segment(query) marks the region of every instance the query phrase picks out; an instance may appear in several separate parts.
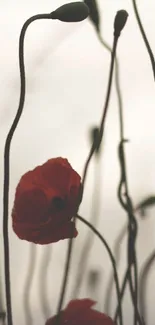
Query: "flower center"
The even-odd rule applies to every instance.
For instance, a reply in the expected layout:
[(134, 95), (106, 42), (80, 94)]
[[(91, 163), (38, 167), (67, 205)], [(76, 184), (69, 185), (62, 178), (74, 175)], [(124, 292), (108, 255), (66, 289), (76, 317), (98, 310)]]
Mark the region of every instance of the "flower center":
[(52, 200), (51, 208), (53, 208), (57, 210), (61, 210), (64, 209), (65, 205), (65, 200), (60, 197), (54, 197)]

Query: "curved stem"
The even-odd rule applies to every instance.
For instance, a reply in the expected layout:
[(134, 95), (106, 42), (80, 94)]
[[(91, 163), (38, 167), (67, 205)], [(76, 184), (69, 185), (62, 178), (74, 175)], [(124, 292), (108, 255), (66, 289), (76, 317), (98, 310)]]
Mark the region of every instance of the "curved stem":
[(146, 293), (147, 285), (148, 275), (153, 263), (155, 262), (155, 249), (147, 259), (144, 264), (143, 268), (141, 272), (139, 284), (140, 290), (139, 296), (140, 298), (140, 308), (142, 316), (144, 320), (147, 324), (146, 317), (146, 302), (145, 304)]
[(132, 0), (134, 10), (135, 14), (138, 24), (140, 31), (144, 41), (146, 47), (150, 58), (153, 72), (154, 78), (155, 80), (155, 61), (154, 56), (152, 51), (148, 40), (145, 32), (139, 15), (137, 6), (136, 1), (137, 0)]
[[(116, 58), (116, 67), (115, 80), (117, 95), (119, 108), (120, 134), (120, 139), (119, 154), (121, 169), (121, 179), (118, 188), (118, 197), (121, 204), (124, 209), (128, 212), (128, 206), (124, 201), (122, 197), (122, 187), (124, 184), (126, 194), (129, 199), (129, 195), (128, 186), (126, 172), (125, 158), (124, 147), (124, 142), (125, 142), (124, 138), (124, 134), (123, 115), (123, 106), (121, 92), (119, 78), (119, 63), (117, 57)], [(98, 32), (98, 37), (100, 41), (106, 49), (111, 53), (111, 49), (109, 45), (104, 41), (99, 33)], [(135, 288), (137, 288), (137, 274), (136, 270), (137, 268), (136, 263), (135, 266)], [(130, 280), (130, 288), (132, 291), (132, 284)], [(137, 296), (137, 290), (136, 289), (135, 296), (135, 300)], [(130, 278), (129, 275), (129, 271), (127, 274), (131, 281), (131, 275)], [(129, 253), (130, 247), (128, 247), (128, 255)], [(135, 315), (137, 315), (137, 307), (136, 310)], [(126, 280), (125, 283), (125, 287), (127, 283), (127, 281)], [(134, 217), (134, 222), (136, 222), (135, 218)], [(132, 216), (133, 218), (133, 214), (132, 212)], [(139, 319), (139, 315), (138, 313), (138, 317)], [(131, 227), (130, 230), (132, 230)], [(131, 217), (131, 212), (130, 215)]]
[[(116, 55), (115, 58), (115, 81), (117, 97), (119, 110), (120, 124), (120, 134), (122, 138), (124, 133), (123, 126), (123, 124), (121, 122), (122, 118), (122, 114), (123, 106), (121, 90), (120, 81), (120, 74), (119, 65), (119, 61)], [(100, 42), (105, 48), (109, 53), (112, 53), (112, 50), (108, 43), (103, 39), (100, 33), (97, 33), (97, 36)]]
[(58, 304), (57, 311), (56, 316), (57, 314), (57, 320), (56, 324), (61, 324), (60, 319), (61, 321), (61, 310), (63, 303), (65, 295), (67, 284), (69, 273), (71, 260), (71, 256), (73, 245), (73, 239), (75, 238), (70, 238), (68, 242), (68, 249), (67, 253), (66, 262), (64, 270), (64, 274), (63, 278), (61, 291), (60, 296), (60, 298)]
[[(127, 212), (128, 216), (128, 252), (127, 250), (128, 258), (128, 279), (132, 301), (134, 308), (134, 324), (136, 325), (138, 319), (139, 324), (142, 324), (142, 322), (139, 315), (138, 306), (138, 292), (137, 281), (138, 283), (137, 274), (137, 259), (136, 254), (135, 245), (137, 234), (137, 222), (133, 213), (133, 209), (131, 200), (129, 196), (127, 179), (126, 174), (125, 155), (124, 153), (123, 140), (121, 140), (119, 146), (119, 155), (121, 170), (121, 177), (120, 182), (118, 188), (118, 198), (124, 210)], [(125, 204), (122, 198), (122, 188), (124, 185), (126, 197), (126, 201)], [(132, 265), (134, 268), (134, 284), (133, 286)]]
[(15, 130), (17, 126), (23, 110), (25, 98), (25, 79), (24, 56), (24, 43), (25, 33), (30, 23), (36, 20), (41, 19), (51, 19), (50, 14), (40, 14), (42, 15), (37, 15), (30, 18), (25, 22), (21, 31), (19, 43), (19, 57), (20, 77), (21, 81), (20, 96), (18, 109), (14, 120), (6, 139), (4, 151), (4, 174), (3, 197), (3, 229), (4, 251), (4, 257), (5, 279), (6, 302), (7, 308), (7, 317), (8, 325), (13, 325), (12, 316), (11, 294), (10, 283), (10, 270), (9, 251), (9, 247), (8, 224), (8, 219), (9, 197), (9, 193), (10, 171), (10, 151), (11, 141), (13, 137)]
[[(123, 139), (124, 130), (123, 121), (123, 104), (121, 91), (120, 80), (119, 61), (116, 55), (115, 58), (115, 81), (117, 97), (119, 110), (120, 128), (120, 138)], [(106, 310), (109, 310), (110, 301), (112, 288), (113, 282), (113, 276), (111, 275), (108, 288), (109, 288), (107, 297), (106, 302)], [(112, 53), (112, 50), (108, 43), (103, 39), (99, 31), (96, 30), (97, 34), (97, 36), (100, 42), (105, 48), (108, 52)], [(116, 241), (116, 253), (115, 251), (116, 260), (117, 262), (117, 250), (118, 252), (117, 246), (119, 246), (121, 239), (122, 241), (122, 235), (124, 238), (125, 231), (127, 226), (124, 227), (122, 231), (119, 237), (118, 236), (118, 241)], [(121, 204), (125, 206), (121, 196), (120, 195)], [(118, 190), (119, 194), (121, 191), (121, 183)], [(126, 278), (125, 281), (124, 285), (126, 286)], [(123, 293), (124, 295), (124, 290)]]
[[(128, 267), (125, 273), (122, 285), (120, 292), (120, 303), (121, 303), (125, 292), (126, 286), (129, 280), (129, 284), (132, 296), (132, 300), (133, 306), (135, 309), (134, 300), (134, 292), (132, 280), (130, 273), (131, 273), (131, 269), (130, 271), (131, 266), (129, 264)], [(138, 320), (139, 324), (143, 324), (144, 325), (139, 313), (138, 308), (136, 308), (136, 317)], [(117, 306), (114, 318), (115, 323), (117, 321), (118, 315), (119, 310)]]
[[(117, 267), (118, 267), (120, 260), (120, 247), (123, 240), (125, 236), (126, 233), (127, 235), (127, 225), (125, 224), (122, 228), (120, 232), (115, 241), (114, 248), (114, 255)], [(107, 313), (108, 315), (110, 312), (110, 303), (112, 294), (113, 284), (114, 283), (113, 274), (111, 274), (111, 275), (108, 282), (106, 299), (105, 302), (105, 310)], [(123, 292), (124, 294), (124, 290), (123, 288)], [(122, 288), (121, 291), (122, 293)], [(125, 283), (126, 285), (126, 282)]]
[[(81, 287), (82, 282), (84, 278), (84, 274), (88, 259), (91, 248), (93, 244), (94, 237), (92, 233), (89, 232), (86, 237), (80, 256), (79, 262), (80, 268), (79, 268), (75, 278), (75, 283), (71, 296), (75, 298), (78, 297), (79, 291)], [(95, 155), (95, 161), (96, 165), (95, 169), (93, 194), (92, 201), (91, 218), (90, 222), (96, 227), (98, 222), (99, 206), (99, 202), (100, 184), (100, 169), (98, 165), (100, 155), (96, 154), (98, 155)], [(98, 194), (96, 190), (96, 188), (98, 190)]]
[[(129, 266), (125, 274), (122, 285), (120, 292), (120, 302), (122, 302), (122, 299), (125, 291), (126, 285), (128, 281), (129, 273)], [(118, 305), (115, 313), (114, 320), (116, 323), (118, 315), (119, 311)]]
[[(120, 129), (120, 143), (121, 151), (120, 149), (121, 155), (120, 159), (121, 171), (121, 179), (118, 188), (118, 197), (121, 204), (124, 209), (128, 212), (129, 212), (129, 207), (128, 203), (124, 202), (124, 201), (122, 197), (122, 186), (126, 185), (125, 186), (126, 193), (126, 197), (130, 199), (128, 193), (128, 188), (126, 176), (125, 158), (124, 151), (124, 137), (123, 116), (123, 106), (121, 92), (119, 78), (119, 63), (117, 57), (116, 58), (116, 66), (115, 81), (117, 94), (119, 109)], [(134, 296), (136, 299), (137, 295), (137, 272), (136, 257), (135, 250), (133, 244), (135, 242), (136, 238), (137, 237), (133, 238), (133, 233), (129, 233), (128, 246), (128, 255), (130, 255), (130, 250), (129, 243), (132, 244), (134, 256), (134, 269), (135, 285), (135, 289), (136, 291)], [(110, 52), (112, 51), (109, 45), (102, 39), (101, 35), (97, 29), (97, 35), (99, 40), (104, 47)], [(127, 270), (123, 284), (123, 295), (124, 293), (128, 278), (131, 280), (131, 276), (129, 276), (129, 271)], [(129, 224), (130, 226), (131, 218), (137, 228), (137, 224), (135, 218), (131, 212), (134, 212), (132, 211), (128, 214), (129, 220), (130, 218)], [(130, 289), (132, 292), (132, 283), (130, 283)], [(133, 243), (131, 243), (131, 236), (133, 240)], [(129, 226), (130, 231), (133, 229)], [(135, 314), (137, 314), (137, 307), (136, 310)], [(136, 237), (136, 233), (135, 231), (135, 235)], [(138, 317), (139, 319), (139, 315), (138, 313)]]
[[(136, 240), (137, 234), (137, 222), (133, 213), (133, 209), (131, 200), (129, 196), (126, 174), (125, 159), (125, 157), (123, 149), (123, 141), (121, 141), (119, 147), (119, 155), (121, 170), (121, 178), (120, 183), (118, 187), (118, 198), (122, 206), (127, 213), (128, 215), (128, 253), (128, 279), (131, 297), (132, 298), (132, 302), (134, 309), (134, 324), (136, 325), (138, 320), (138, 324), (143, 324), (139, 314), (138, 307), (138, 285), (137, 264), (137, 259), (135, 247)], [(125, 204), (122, 198), (122, 188), (124, 184), (125, 189), (126, 199), (127, 199)], [(133, 284), (132, 267), (133, 265), (134, 273), (134, 286)], [(124, 291), (125, 293), (125, 289), (124, 287)], [(126, 278), (126, 273), (125, 276)], [(127, 285), (127, 280), (126, 283)]]
[(122, 317), (122, 310), (120, 302), (120, 292), (119, 281), (116, 266), (115, 260), (111, 251), (106, 241), (103, 237), (88, 221), (81, 217), (82, 216), (77, 215), (76, 218), (78, 219), (88, 226), (98, 237), (101, 240), (105, 247), (107, 251), (111, 261), (113, 269), (114, 276), (116, 288), (116, 292), (118, 301), (119, 308), (120, 324), (123, 324)]
[(87, 159), (85, 165), (83, 173), (82, 182), (82, 187), (84, 191), (84, 187), (87, 173), (90, 162), (95, 151), (96, 147), (102, 140), (104, 130), (105, 122), (106, 117), (109, 103), (110, 96), (112, 83), (112, 79), (113, 75), (114, 65), (116, 50), (118, 39), (118, 37), (114, 37), (112, 53), (111, 54), (111, 61), (109, 75), (107, 91), (104, 107), (103, 112), (103, 114), (99, 130), (99, 134), (98, 139), (96, 145), (93, 145), (91, 149)]

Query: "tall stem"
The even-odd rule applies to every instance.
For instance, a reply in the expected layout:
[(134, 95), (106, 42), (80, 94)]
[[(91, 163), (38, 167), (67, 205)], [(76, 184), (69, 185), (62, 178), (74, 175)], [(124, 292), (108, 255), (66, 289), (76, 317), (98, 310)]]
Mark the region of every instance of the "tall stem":
[(26, 83), (25, 78), (24, 55), (24, 40), (26, 31), (30, 23), (36, 20), (41, 19), (51, 19), (50, 14), (42, 14), (31, 17), (27, 20), (23, 26), (20, 36), (19, 45), (19, 57), (20, 79), (21, 83), (20, 88), (20, 96), (18, 109), (14, 120), (6, 139), (4, 151), (4, 174), (3, 197), (3, 229), (4, 251), (4, 257), (5, 279), (6, 305), (7, 305), (7, 321), (8, 325), (13, 325), (12, 314), (11, 294), (10, 275), (9, 245), (8, 224), (9, 197), (10, 170), (10, 148), (12, 139), (20, 118), (23, 111), (24, 103), (25, 99)]
[(138, 25), (143, 39), (149, 55), (152, 67), (154, 79), (155, 81), (155, 61), (153, 53), (148, 40), (144, 29), (139, 15), (137, 6), (136, 1), (137, 0), (132, 0), (134, 10)]
[(114, 276), (115, 281), (116, 291), (118, 302), (119, 309), (120, 323), (121, 325), (123, 324), (122, 315), (122, 309), (120, 301), (120, 292), (119, 281), (117, 271), (115, 260), (111, 251), (106, 241), (97, 229), (95, 229), (95, 227), (86, 220), (80, 216), (78, 215), (75, 217), (77, 218), (89, 227), (94, 233), (102, 242), (106, 249), (110, 258), (112, 264)]
[(102, 141), (103, 133), (104, 131), (105, 121), (108, 109), (109, 102), (111, 90), (112, 84), (112, 79), (113, 75), (114, 65), (116, 50), (118, 39), (118, 37), (114, 37), (112, 53), (111, 54), (111, 61), (109, 75), (107, 90), (107, 92), (104, 106), (103, 113), (99, 130), (99, 135), (97, 141), (96, 146), (94, 145), (92, 146), (89, 154), (84, 167), (83, 175), (82, 180), (82, 185), (84, 191), (84, 187), (87, 173), (90, 162), (95, 151), (96, 147), (98, 144), (98, 143)]

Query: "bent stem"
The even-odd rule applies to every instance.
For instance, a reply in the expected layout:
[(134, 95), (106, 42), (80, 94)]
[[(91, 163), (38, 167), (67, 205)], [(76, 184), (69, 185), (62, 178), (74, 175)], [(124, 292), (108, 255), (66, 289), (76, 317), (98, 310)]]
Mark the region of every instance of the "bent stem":
[[(80, 257), (79, 262), (80, 267), (76, 275), (74, 288), (73, 289), (71, 296), (75, 298), (78, 297), (79, 292), (81, 285), (82, 282), (84, 278), (84, 274), (86, 267), (90, 251), (93, 244), (94, 236), (92, 235), (94, 234), (89, 232), (86, 237), (86, 239), (84, 243)], [(96, 164), (94, 179), (93, 194), (92, 201), (91, 218), (90, 222), (96, 227), (98, 222), (99, 206), (100, 183), (100, 168), (99, 164), (100, 154), (96, 154), (94, 158), (95, 158), (95, 166)], [(98, 189), (98, 194), (96, 190), (96, 189)]]
[[(127, 251), (128, 259), (128, 269), (129, 267), (128, 279), (132, 301), (134, 308), (135, 313), (134, 314), (134, 324), (136, 325), (138, 320), (139, 324), (143, 324), (139, 314), (138, 307), (138, 284), (137, 265), (137, 261), (136, 250), (135, 246), (137, 234), (137, 222), (133, 212), (133, 208), (131, 199), (129, 195), (126, 168), (125, 157), (124, 146), (124, 142), (125, 140), (121, 138), (120, 141), (118, 149), (119, 157), (121, 172), (120, 183), (119, 181), (117, 196), (118, 194), (118, 199), (120, 203), (123, 208), (127, 213), (128, 217), (128, 253)], [(134, 271), (134, 285), (133, 287), (132, 267), (133, 265)], [(123, 187), (125, 190), (125, 197), (126, 199), (124, 203), (124, 197), (122, 191)], [(120, 122), (123, 123), (123, 120)]]
[[(119, 158), (121, 173), (120, 181), (118, 187), (117, 196), (118, 194), (118, 199), (121, 205), (128, 215), (128, 253), (127, 251), (128, 259), (128, 268), (129, 266), (128, 278), (130, 289), (131, 296), (133, 304), (134, 305), (135, 303), (135, 315), (134, 324), (136, 324), (136, 318), (137, 312), (136, 314), (137, 306), (137, 291), (136, 294), (133, 288), (132, 277), (131, 268), (133, 263), (134, 265), (136, 260), (135, 255), (135, 241), (137, 232), (137, 228), (133, 228), (137, 225), (134, 218), (132, 208), (132, 203), (130, 198), (129, 195), (128, 187), (126, 169), (125, 157), (124, 148), (124, 141), (121, 136), (124, 134), (120, 135), (120, 141), (118, 149)], [(122, 188), (125, 188), (126, 200), (124, 203), (124, 197), (122, 193)], [(122, 115), (122, 119), (120, 119), (121, 124), (123, 124), (123, 113)], [(137, 279), (135, 279), (135, 288), (137, 287), (136, 285)]]
[(68, 242), (68, 247), (66, 261), (64, 269), (64, 274), (62, 282), (62, 286), (61, 290), (60, 297), (58, 304), (57, 311), (56, 316), (57, 314), (56, 324), (59, 325), (61, 320), (61, 310), (65, 296), (67, 284), (69, 273), (71, 260), (71, 256), (73, 245), (73, 238), (70, 238)]
[[(118, 267), (120, 260), (120, 247), (123, 240), (127, 232), (127, 225), (125, 224), (122, 228), (120, 232), (115, 241), (114, 248), (114, 255), (117, 267)], [(113, 274), (110, 275), (112, 276), (110, 276), (107, 288), (108, 288), (107, 293), (106, 299), (105, 302), (105, 309), (108, 315), (110, 311), (110, 304), (112, 293), (114, 279), (113, 278)], [(123, 287), (121, 290), (121, 300), (124, 293), (124, 284)], [(126, 279), (125, 281), (125, 286), (126, 284)]]
[(98, 138), (95, 144), (92, 145), (91, 149), (85, 164), (83, 173), (82, 182), (82, 186), (84, 192), (84, 187), (87, 173), (90, 162), (96, 149), (97, 146), (98, 148), (98, 145), (102, 140), (104, 129), (106, 117), (108, 109), (109, 101), (111, 92), (112, 82), (113, 72), (114, 68), (114, 64), (116, 51), (118, 39), (115, 35), (113, 43), (113, 47), (111, 55), (111, 61), (109, 75), (107, 90), (107, 92), (104, 106), (102, 120), (101, 118), (101, 123), (100, 125)]
[(146, 305), (145, 300), (146, 296), (147, 282), (149, 273), (153, 263), (155, 262), (155, 249), (147, 259), (144, 264), (142, 271), (141, 271), (139, 283), (140, 291), (139, 295), (140, 299), (140, 308), (142, 316), (144, 320), (147, 324), (146, 317)]
[(26, 83), (25, 78), (24, 55), (24, 40), (26, 31), (30, 23), (36, 20), (41, 19), (51, 19), (50, 14), (42, 14), (31, 17), (24, 24), (21, 31), (19, 42), (19, 57), (20, 79), (21, 83), (20, 88), (20, 96), (18, 109), (15, 117), (9, 132), (6, 139), (4, 151), (4, 173), (3, 196), (3, 230), (4, 252), (5, 286), (6, 297), (7, 313), (7, 321), (8, 325), (13, 325), (12, 314), (11, 294), (10, 281), (10, 274), (9, 247), (8, 224), (9, 197), (10, 170), (10, 148), (12, 139), (20, 118), (23, 111), (25, 96)]
[[(121, 178), (120, 183), (118, 189), (118, 194), (119, 200), (122, 206), (126, 211), (129, 210), (127, 206), (122, 197), (122, 187), (125, 186), (125, 190), (126, 194), (129, 199), (127, 182), (126, 173), (125, 161), (124, 146), (124, 141), (125, 143), (124, 136), (123, 115), (123, 105), (121, 91), (119, 77), (119, 62), (116, 56), (115, 61), (115, 80), (117, 96), (119, 109), (120, 131), (120, 148), (119, 146), (120, 151), (119, 153), (121, 169)], [(134, 301), (137, 305), (136, 299), (137, 295), (137, 272), (136, 255), (134, 258), (134, 266), (135, 288), (135, 292), (133, 290), (133, 286), (131, 282), (132, 278), (131, 277), (131, 273), (129, 276), (129, 272), (128, 269), (125, 275), (124, 282), (123, 293), (124, 295), (125, 288), (127, 283), (127, 279), (130, 279), (130, 290), (132, 294), (132, 299), (135, 298)], [(111, 53), (112, 51), (109, 45), (102, 38), (99, 30), (96, 30), (98, 38), (102, 45)], [(134, 218), (132, 220), (136, 228), (137, 228), (137, 224), (132, 212), (129, 216)], [(132, 238), (130, 238), (128, 242), (128, 255), (130, 255), (130, 250), (129, 243), (133, 245), (133, 244), (130, 239)], [(136, 321), (136, 316), (140, 322), (139, 314), (136, 307), (135, 318), (135, 323)], [(132, 236), (133, 242), (135, 242), (136, 236), (134, 239), (133, 237), (133, 233), (128, 236), (130, 237)], [(129, 223), (129, 228), (132, 232), (132, 228)], [(110, 291), (112, 287), (112, 283), (109, 288), (110, 288)], [(135, 294), (133, 297), (134, 292)], [(123, 295), (122, 296), (121, 300), (123, 297)]]
[[(116, 55), (115, 56), (115, 81), (117, 97), (119, 110), (120, 128), (120, 135), (123, 140), (124, 129), (123, 128), (123, 122), (122, 124), (123, 118), (122, 114), (123, 110), (123, 105), (121, 88), (120, 83), (120, 76), (119, 65), (119, 61)], [(122, 230), (116, 241), (115, 247), (115, 251), (116, 261), (118, 260), (119, 263), (119, 251), (118, 253), (120, 241), (122, 241), (122, 237), (124, 237), (127, 227), (126, 225)], [(100, 33), (100, 30), (95, 28), (95, 29), (98, 39), (105, 49), (111, 54), (112, 52), (112, 50), (108, 43), (103, 39)], [(109, 287), (107, 298), (105, 303), (106, 305), (106, 310), (109, 311), (109, 309), (111, 294), (113, 282), (113, 275), (111, 275), (109, 282), (108, 289)], [(126, 282), (125, 280), (125, 284), (126, 286)]]
[[(129, 198), (128, 191), (127, 179), (126, 174), (125, 157), (124, 148), (124, 141), (125, 143), (124, 136), (123, 114), (123, 104), (120, 85), (119, 72), (119, 62), (116, 56), (115, 60), (116, 66), (115, 64), (116, 69), (115, 76), (115, 81), (117, 94), (119, 110), (120, 138), (119, 154), (121, 169), (121, 178), (120, 183), (118, 189), (118, 194), (119, 200), (123, 208), (128, 212), (129, 212), (129, 208), (128, 210), (126, 203), (123, 200), (121, 190), (122, 192), (122, 187), (125, 186), (125, 190), (127, 197), (128, 198)], [(135, 264), (134, 264), (135, 286), (135, 292), (133, 289), (131, 273), (129, 275), (129, 270), (127, 269), (125, 276), (121, 293), (121, 300), (122, 300), (125, 290), (126, 285), (128, 281), (127, 280), (129, 279), (131, 295), (132, 295), (132, 300), (134, 299), (133, 305), (135, 303), (137, 307), (137, 298), (136, 300), (137, 294), (137, 274), (136, 255), (134, 259)], [(98, 31), (97, 34), (99, 40), (104, 47), (110, 52), (112, 51), (109, 45), (102, 39), (101, 35)], [(134, 243), (136, 238), (133, 238), (133, 233), (129, 235), (129, 238), (132, 236), (133, 242), (131, 242), (130, 238), (128, 241), (128, 255), (130, 255), (130, 252), (129, 241), (132, 247)], [(136, 306), (135, 317), (135, 323), (137, 318), (140, 320), (139, 314)], [(130, 213), (130, 217), (133, 217), (132, 221), (135, 225), (136, 228), (137, 226), (136, 221), (132, 213)], [(132, 230), (132, 226), (131, 228), (129, 223), (129, 228), (131, 232)], [(109, 287), (111, 291), (112, 285), (112, 284), (111, 283)], [(107, 299), (108, 305), (109, 303)]]
[[(117, 96), (118, 104), (120, 115), (119, 115), (121, 120), (122, 118), (122, 116), (121, 116), (123, 108), (122, 94), (121, 90), (120, 81), (120, 77), (119, 60), (117, 56), (115, 56), (115, 83)], [(97, 35), (98, 39), (105, 49), (111, 54), (112, 52), (112, 50), (108, 43), (104, 40), (99, 32), (97, 32)], [(123, 126), (120, 122), (121, 132), (121, 136), (123, 133)]]
[[(122, 300), (125, 290), (129, 275), (129, 266), (126, 272), (124, 277), (122, 286), (120, 292), (120, 302), (121, 304)], [(118, 305), (114, 316), (114, 322), (118, 321), (117, 320), (118, 315), (119, 311)]]
[(86, 225), (92, 230), (97, 237), (101, 240), (107, 251), (111, 261), (113, 269), (114, 277), (115, 281), (116, 291), (118, 301), (120, 322), (121, 325), (123, 324), (122, 313), (122, 309), (120, 301), (120, 292), (119, 281), (116, 266), (115, 260), (111, 251), (106, 241), (100, 233), (100, 232), (97, 231), (94, 226), (89, 223), (88, 221), (81, 217), (82, 216), (77, 215), (76, 218), (83, 222)]
[(133, 4), (134, 11), (137, 21), (140, 31), (146, 47), (149, 55), (152, 67), (154, 79), (155, 81), (155, 61), (154, 56), (152, 51), (148, 40), (145, 32), (139, 15), (137, 6), (136, 1), (137, 0), (132, 0), (132, 4)]

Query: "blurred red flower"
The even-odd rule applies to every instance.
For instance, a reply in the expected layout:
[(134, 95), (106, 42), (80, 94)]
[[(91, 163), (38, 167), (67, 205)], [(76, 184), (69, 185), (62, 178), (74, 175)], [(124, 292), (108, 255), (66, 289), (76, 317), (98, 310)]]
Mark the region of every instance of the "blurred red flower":
[(80, 177), (77, 173), (71, 166), (67, 160), (62, 158), (55, 158), (49, 160), (41, 166), (39, 166), (23, 175), (17, 187), (15, 197), (14, 205), (12, 213), (12, 221), (13, 229), (19, 238), (38, 244), (47, 244), (59, 241), (59, 240), (67, 238), (76, 237), (77, 233), (74, 222), (71, 220), (76, 213), (78, 208), (79, 202), (78, 202), (80, 186)]
[[(103, 313), (97, 311), (90, 308), (96, 303), (92, 300), (88, 299), (82, 299), (80, 300), (72, 300), (68, 305), (65, 310), (61, 311), (60, 318), (60, 325), (115, 325), (111, 318)], [(57, 317), (55, 316), (53, 317), (52, 317), (47, 320), (45, 325), (56, 325), (56, 323)]]

